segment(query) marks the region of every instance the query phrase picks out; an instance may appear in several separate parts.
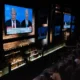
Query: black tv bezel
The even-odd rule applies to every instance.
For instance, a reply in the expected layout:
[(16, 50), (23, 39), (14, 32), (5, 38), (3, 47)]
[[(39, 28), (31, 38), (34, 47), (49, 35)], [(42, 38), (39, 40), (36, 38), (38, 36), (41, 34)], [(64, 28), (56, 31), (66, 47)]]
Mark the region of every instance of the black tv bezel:
[[(25, 8), (32, 9), (32, 13), (33, 11), (32, 16), (32, 20), (34, 16), (34, 8), (30, 7), (23, 7), (25, 6), (11, 4), (5, 3), (4, 5), (4, 9), (3, 20), (4, 18), (3, 22), (4, 26), (3, 24), (4, 32), (4, 34), (8, 36), (9, 35), (19, 35), (17, 34), (22, 35), (20, 34), (25, 35), (31, 33), (32, 33), (32, 31), (30, 32), (19, 33), (13, 34), (7, 34), (7, 32), (5, 22), (5, 5), (9, 5), (18, 7)], [(33, 36), (32, 34), (31, 36)], [(35, 32), (34, 31), (34, 33), (35, 33)]]

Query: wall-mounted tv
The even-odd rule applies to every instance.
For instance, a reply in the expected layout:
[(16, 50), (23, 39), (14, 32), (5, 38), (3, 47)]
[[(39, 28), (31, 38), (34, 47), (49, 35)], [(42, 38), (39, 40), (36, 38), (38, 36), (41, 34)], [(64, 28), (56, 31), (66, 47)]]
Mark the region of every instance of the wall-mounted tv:
[(75, 25), (72, 25), (71, 28), (71, 32), (74, 32), (75, 28)]
[(27, 33), (31, 33), (33, 31), (32, 24), (33, 20), (32, 22), (33, 18), (32, 20), (33, 16), (33, 10), (34, 9), (21, 7), (10, 5), (5, 4), (4, 9), (5, 15), (4, 13), (5, 24), (5, 28), (6, 34), (14, 34)]
[(39, 27), (38, 30), (38, 39), (42, 39), (46, 38), (48, 30), (48, 29), (47, 25), (46, 27), (42, 26), (43, 27)]
[(72, 22), (74, 25), (75, 21), (75, 16), (72, 16)]
[(70, 28), (71, 22), (71, 15), (67, 13), (65, 13), (64, 16), (64, 28)]
[(54, 35), (56, 36), (60, 35), (61, 27), (62, 26), (55, 26), (55, 31)]

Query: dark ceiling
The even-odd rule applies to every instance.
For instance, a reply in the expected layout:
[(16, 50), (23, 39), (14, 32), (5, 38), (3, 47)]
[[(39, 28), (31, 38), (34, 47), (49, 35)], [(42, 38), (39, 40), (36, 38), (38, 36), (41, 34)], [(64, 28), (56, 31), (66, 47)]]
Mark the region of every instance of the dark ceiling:
[[(18, 5), (23, 7), (27, 7), (40, 8), (47, 7), (47, 8), (51, 7), (52, 4), (56, 4), (54, 3), (49, 0), (41, 0), (43, 1), (39, 0), (6, 0), (2, 3), (12, 4), (13, 5)], [(75, 6), (72, 2), (72, 4), (67, 3), (69, 4), (65, 3), (67, 4), (61, 4), (62, 6), (69, 7), (72, 9), (72, 12), (76, 13), (74, 14), (78, 13), (78, 9), (76, 9), (80, 6), (75, 4)], [(2, 1), (3, 1), (4, 0), (2, 0)]]
[[(5, 0), (4, 3), (6, 3), (18, 5), (22, 5), (26, 6), (26, 5), (34, 7), (43, 7), (48, 6), (52, 4), (54, 4), (56, 3), (49, 0)], [(74, 7), (74, 4), (68, 4), (70, 3), (66, 4), (60, 4), (63, 5), (70, 7)], [(2, 1), (3, 1), (4, 0), (2, 0)]]

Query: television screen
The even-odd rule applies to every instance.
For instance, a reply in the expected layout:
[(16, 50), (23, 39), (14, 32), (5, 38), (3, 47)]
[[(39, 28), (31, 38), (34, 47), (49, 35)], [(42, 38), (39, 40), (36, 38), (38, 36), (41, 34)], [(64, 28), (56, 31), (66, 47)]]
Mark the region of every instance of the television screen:
[(71, 32), (74, 32), (75, 28), (75, 25), (72, 25), (71, 28)]
[(55, 34), (53, 35), (57, 36), (61, 34), (60, 33), (61, 26), (55, 26)]
[(46, 27), (39, 27), (38, 30), (38, 39), (42, 39), (46, 38), (48, 30), (48, 29), (47, 25)]
[(72, 23), (76, 22), (75, 21), (75, 16), (72, 16)]
[(71, 20), (71, 15), (69, 14), (64, 14), (64, 28), (70, 28)]
[(16, 6), (10, 5), (5, 4), (5, 17), (4, 15), (5, 19), (5, 29), (7, 34), (15, 34), (24, 33), (28, 33), (32, 32), (33, 28), (32, 30), (32, 24), (33, 10), (30, 8), (25, 8)]

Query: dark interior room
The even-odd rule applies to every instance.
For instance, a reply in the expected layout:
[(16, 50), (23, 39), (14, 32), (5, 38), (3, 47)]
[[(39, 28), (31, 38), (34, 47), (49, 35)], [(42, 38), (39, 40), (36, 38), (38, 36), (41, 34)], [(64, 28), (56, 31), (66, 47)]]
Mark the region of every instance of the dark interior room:
[(80, 80), (80, 19), (80, 13), (78, 9), (79, 5), (74, 6), (74, 4), (63, 4), (55, 3), (55, 4), (52, 2), (44, 0), (43, 2), (41, 1), (35, 1), (27, 0), (29, 1), (19, 0), (8, 0), (4, 2), (2, 2), (0, 3), (1, 7), (0, 6), (1, 11), (0, 20), (0, 35), (1, 33), (0, 40), (0, 48), (1, 46), (0, 53), (0, 80), (45, 80)]

